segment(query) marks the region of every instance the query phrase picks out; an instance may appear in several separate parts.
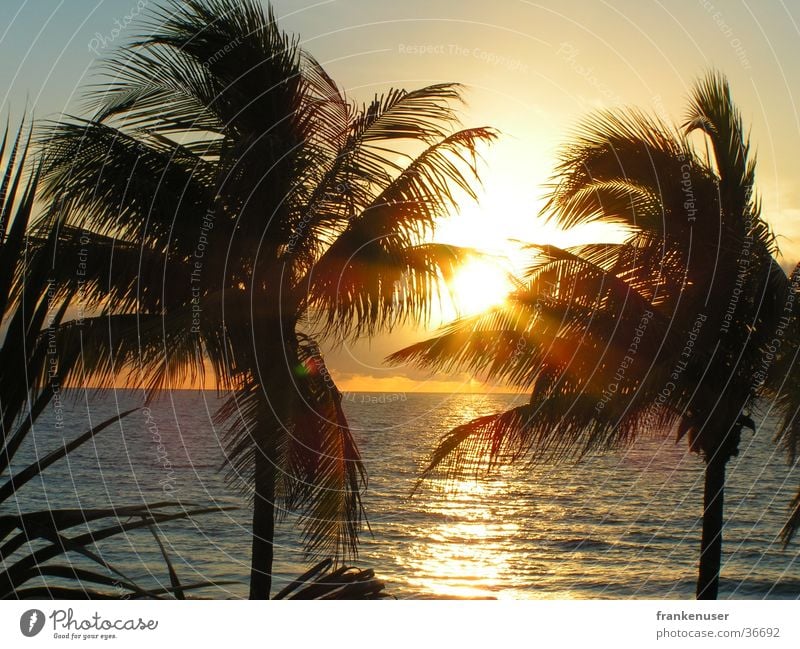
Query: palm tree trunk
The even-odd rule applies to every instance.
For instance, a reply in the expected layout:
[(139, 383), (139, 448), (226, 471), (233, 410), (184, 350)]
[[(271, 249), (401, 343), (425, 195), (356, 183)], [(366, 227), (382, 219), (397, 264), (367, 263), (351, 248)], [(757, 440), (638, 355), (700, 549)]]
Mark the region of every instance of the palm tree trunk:
[(274, 453), (269, 453), (267, 445), (259, 444), (256, 449), (255, 466), (255, 491), (252, 530), (252, 555), (251, 560), (250, 599), (269, 599), (271, 590), (274, 548), (275, 518), (275, 486), (276, 474)]
[(697, 599), (717, 599), (719, 582), (722, 550), (723, 504), (726, 465), (729, 457), (720, 450), (710, 456), (706, 461), (704, 492), (704, 506), (700, 561), (696, 595)]

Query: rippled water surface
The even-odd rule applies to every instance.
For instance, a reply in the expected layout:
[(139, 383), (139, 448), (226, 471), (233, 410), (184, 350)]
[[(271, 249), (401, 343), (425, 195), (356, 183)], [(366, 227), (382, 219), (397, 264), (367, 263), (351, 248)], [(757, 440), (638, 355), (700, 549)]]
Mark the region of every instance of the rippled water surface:
[[(464, 421), (513, 405), (516, 398), (508, 395), (390, 395), (355, 393), (346, 395), (345, 405), (371, 477), (365, 503), (372, 532), (364, 534), (357, 566), (374, 568), (396, 597), (599, 598), (687, 598), (693, 596), (702, 506), (702, 462), (671, 439), (648, 439), (626, 452), (589, 459), (578, 465), (504, 469), (488, 478), (454, 483), (428, 482), (410, 498), (420, 468), (439, 436)], [(211, 419), (220, 402), (213, 393), (177, 392), (167, 394), (147, 411), (139, 410), (100, 434), (90, 444), (47, 470), (47, 480), (29, 483), (19, 498), (20, 507), (101, 507), (163, 500), (165, 484), (170, 497), (185, 503), (239, 506), (238, 510), (169, 523), (162, 528), (167, 546), (183, 582), (203, 577), (237, 582), (202, 591), (206, 597), (243, 597), (246, 593), (250, 537), (247, 501), (227, 484), (219, 469), (224, 456)], [(784, 550), (777, 536), (800, 478), (800, 467), (789, 468), (773, 443), (768, 421), (757, 434), (744, 435), (741, 455), (729, 464), (721, 598), (800, 598), (800, 564), (797, 541)], [(150, 534), (137, 532), (102, 544), (103, 556), (131, 573), (166, 586), (170, 582)], [(91, 393), (65, 403), (65, 437), (70, 438), (121, 410), (139, 404), (136, 393), (121, 391), (100, 398)], [(287, 519), (279, 530), (276, 586), (306, 568), (293, 519)], [(16, 460), (17, 468), (52, 449), (62, 438), (45, 416), (36, 426), (34, 440)], [(153, 431), (157, 430), (175, 474), (169, 475), (157, 458)]]

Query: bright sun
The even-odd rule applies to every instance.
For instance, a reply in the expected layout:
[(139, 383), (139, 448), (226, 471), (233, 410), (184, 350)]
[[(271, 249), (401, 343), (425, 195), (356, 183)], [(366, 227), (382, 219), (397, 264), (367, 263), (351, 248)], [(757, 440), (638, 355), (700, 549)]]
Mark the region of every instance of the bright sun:
[(459, 268), (450, 282), (449, 287), (457, 314), (463, 316), (467, 316), (477, 314), (503, 302), (512, 287), (508, 272), (497, 260), (488, 258), (476, 258), (468, 261)]
[[(527, 203), (507, 193), (484, 197), (481, 206), (471, 206), (459, 214), (438, 222), (435, 237), (437, 242), (475, 250), (479, 255), (470, 257), (462, 264), (448, 284), (451, 300), (443, 300), (441, 306), (442, 323), (446, 323), (456, 317), (471, 316), (503, 303), (514, 288), (513, 277), (522, 278), (530, 265), (534, 253), (521, 242), (545, 244), (567, 247), (595, 241), (622, 242), (627, 235), (616, 226), (594, 223), (564, 231), (556, 224), (520, 211), (517, 205)], [(536, 213), (536, 206), (532, 203), (531, 212)]]

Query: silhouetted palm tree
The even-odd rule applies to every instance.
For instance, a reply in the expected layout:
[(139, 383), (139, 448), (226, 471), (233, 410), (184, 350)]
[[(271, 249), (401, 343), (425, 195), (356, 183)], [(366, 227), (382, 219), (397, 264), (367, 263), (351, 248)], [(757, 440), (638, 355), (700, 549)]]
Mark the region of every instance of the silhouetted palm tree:
[[(775, 260), (776, 244), (754, 194), (754, 160), (726, 80), (713, 73), (694, 87), (683, 134), (637, 111), (598, 114), (589, 120), (561, 158), (546, 212), (565, 227), (596, 221), (617, 222), (631, 233), (622, 245), (597, 244), (565, 249), (536, 245), (537, 255), (521, 286), (504, 304), (484, 314), (454, 322), (442, 335), (394, 354), (393, 362), (409, 361), (440, 369), (464, 368), (532, 391), (529, 403), (509, 411), (480, 418), (452, 431), (442, 440), (427, 471), (442, 465), (454, 471), (476, 463), (531, 458), (536, 462), (580, 458), (594, 451), (624, 447), (643, 435), (676, 431), (705, 461), (704, 513), (697, 597), (716, 598), (718, 588), (726, 463), (737, 452), (743, 427), (756, 428), (753, 419), (760, 395), (782, 395), (769, 406), (788, 413), (776, 436), (796, 458), (800, 437), (795, 418), (798, 396), (787, 387), (797, 384), (796, 273), (790, 282)], [(711, 149), (708, 158), (690, 145), (685, 136), (696, 131), (703, 133)], [(787, 542), (799, 522), (798, 510), (783, 532)]]
[[(62, 377), (68, 370), (56, 344), (55, 333), (63, 321), (74, 293), (70, 287), (52, 280), (53, 261), (58, 255), (59, 236), (55, 228), (37, 237), (28, 232), (39, 178), (39, 169), (25, 171), (31, 136), (22, 125), (11, 143), (7, 126), (0, 147), (0, 158), (6, 162), (0, 182), (0, 421), (0, 599), (161, 597), (168, 594), (183, 599), (185, 591), (208, 586), (208, 582), (181, 584), (156, 530), (163, 523), (221, 509), (189, 509), (165, 502), (118, 505), (112, 508), (28, 508), (19, 499), (30, 483), (47, 475), (49, 468), (130, 413), (123, 411), (71, 439), (65, 438), (47, 453), (38, 453), (34, 462), (22, 467), (12, 464), (22, 448), (31, 444), (38, 418), (50, 409), (56, 433), (64, 427)], [(142, 528), (151, 529), (169, 571), (171, 586), (146, 589), (100, 555), (94, 544)], [(37, 449), (43, 449), (39, 438)]]
[(46, 197), (53, 202), (48, 217), (60, 219), (64, 236), (74, 247), (71, 273), (80, 272), (80, 292), (86, 308), (99, 314), (62, 333), (62, 345), (77, 355), (73, 377), (87, 372), (108, 381), (133, 367), (133, 381), (154, 390), (203, 374), (207, 364), (232, 397), (219, 413), (225, 423), (232, 480), (254, 489), (251, 598), (270, 596), (275, 516), (287, 511), (303, 514), (308, 551), (321, 556), (354, 552), (362, 514), (363, 467), (341, 407), (341, 399), (320, 355), (318, 342), (370, 335), (405, 321), (426, 319), (441, 275), (449, 273), (461, 258), (458, 249), (424, 243), (436, 220), (455, 208), (456, 193), (473, 197), (476, 146), (494, 136), (487, 128), (452, 131), (457, 119), (450, 104), (460, 97), (456, 85), (436, 85), (409, 92), (393, 89), (361, 107), (352, 102), (308, 53), (278, 28), (273, 15), (253, 0), (191, 0), (168, 3), (152, 15), (145, 38), (122, 49), (108, 64), (109, 81), (91, 93), (98, 111), (91, 120), (69, 120), (53, 126), (44, 136)]

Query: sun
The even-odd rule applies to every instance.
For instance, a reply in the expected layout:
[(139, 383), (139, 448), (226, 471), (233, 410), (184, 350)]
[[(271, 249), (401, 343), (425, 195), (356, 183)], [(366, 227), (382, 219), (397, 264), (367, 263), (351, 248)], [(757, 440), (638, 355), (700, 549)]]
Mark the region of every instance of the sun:
[(454, 309), (457, 315), (462, 316), (473, 315), (487, 310), (494, 306), (501, 304), (513, 287), (508, 272), (498, 260), (490, 257), (474, 258), (467, 261), (457, 270), (454, 276), (448, 284)]

